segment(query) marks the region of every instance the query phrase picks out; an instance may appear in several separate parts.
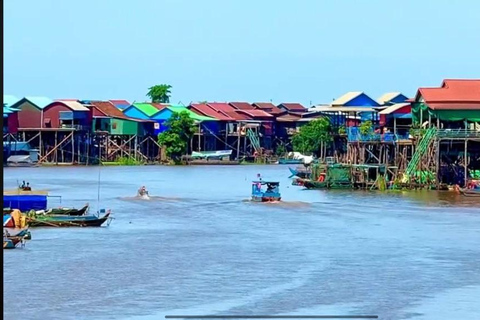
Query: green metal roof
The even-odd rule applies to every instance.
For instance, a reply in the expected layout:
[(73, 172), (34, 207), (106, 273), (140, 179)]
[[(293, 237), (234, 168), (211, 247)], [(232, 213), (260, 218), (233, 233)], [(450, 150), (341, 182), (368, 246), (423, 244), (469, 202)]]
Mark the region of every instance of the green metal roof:
[(160, 111), (150, 103), (134, 103), (133, 106), (142, 112), (149, 117), (151, 117), (158, 112)]
[(170, 107), (166, 107), (173, 112), (179, 113), (184, 111), (188, 113), (191, 118), (198, 121), (218, 121), (218, 119), (213, 118), (199, 115), (188, 109), (184, 106), (168, 106)]

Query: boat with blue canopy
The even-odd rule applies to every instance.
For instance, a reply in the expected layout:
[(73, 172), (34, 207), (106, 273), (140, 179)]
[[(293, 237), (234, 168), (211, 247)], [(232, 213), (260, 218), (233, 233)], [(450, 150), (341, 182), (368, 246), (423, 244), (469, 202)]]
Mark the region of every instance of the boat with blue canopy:
[(280, 183), (277, 181), (271, 181), (257, 180), (252, 182), (252, 196), (251, 200), (255, 202), (275, 202), (281, 200), (281, 196), (279, 187)]

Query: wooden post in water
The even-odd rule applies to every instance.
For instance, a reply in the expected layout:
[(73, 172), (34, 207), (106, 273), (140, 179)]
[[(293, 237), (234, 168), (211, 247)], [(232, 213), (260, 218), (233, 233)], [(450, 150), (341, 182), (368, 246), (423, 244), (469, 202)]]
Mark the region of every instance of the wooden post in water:
[(198, 148), (197, 148), (200, 153), (201, 149), (201, 125), (199, 122), (198, 129)]
[(237, 127), (237, 139), (238, 137), (237, 142), (237, 161), (241, 160), (239, 159), (240, 147), (240, 124), (238, 124)]
[(73, 131), (72, 134), (71, 142), (72, 144), (72, 157), (71, 162), (73, 165), (75, 158), (75, 142), (74, 138), (75, 134), (76, 131)]
[(464, 151), (464, 179), (465, 189), (468, 186), (467, 181), (468, 171), (467, 167), (468, 163), (467, 150), (468, 139), (466, 137), (464, 145), (465, 148)]

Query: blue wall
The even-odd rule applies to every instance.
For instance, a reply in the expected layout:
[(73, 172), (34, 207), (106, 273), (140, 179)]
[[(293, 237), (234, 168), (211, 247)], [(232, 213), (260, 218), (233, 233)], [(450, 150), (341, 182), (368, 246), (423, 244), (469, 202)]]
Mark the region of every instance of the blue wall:
[(149, 117), (135, 107), (129, 107), (123, 111), (124, 114), (129, 117), (138, 119), (147, 120), (149, 119)]
[(153, 118), (151, 119), (158, 120), (168, 120), (173, 114), (173, 112), (167, 108), (166, 108), (155, 114)]
[(355, 98), (345, 104), (345, 106), (359, 106), (372, 107), (379, 106), (379, 104), (374, 100), (367, 96), (366, 94), (362, 93), (362, 94)]

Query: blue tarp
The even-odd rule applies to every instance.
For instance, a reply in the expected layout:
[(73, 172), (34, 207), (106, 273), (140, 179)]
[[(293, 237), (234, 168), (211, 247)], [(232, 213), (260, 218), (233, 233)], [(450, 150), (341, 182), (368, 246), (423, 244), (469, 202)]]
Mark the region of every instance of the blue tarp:
[(18, 209), (23, 212), (31, 210), (47, 210), (47, 195), (7, 195), (3, 194), (3, 204), (4, 208)]
[(8, 142), (3, 142), (3, 145), (4, 149), (7, 148), (9, 148), (11, 152), (24, 151), (29, 151), (31, 148), (28, 142), (19, 142), (11, 141), (10, 143)]

